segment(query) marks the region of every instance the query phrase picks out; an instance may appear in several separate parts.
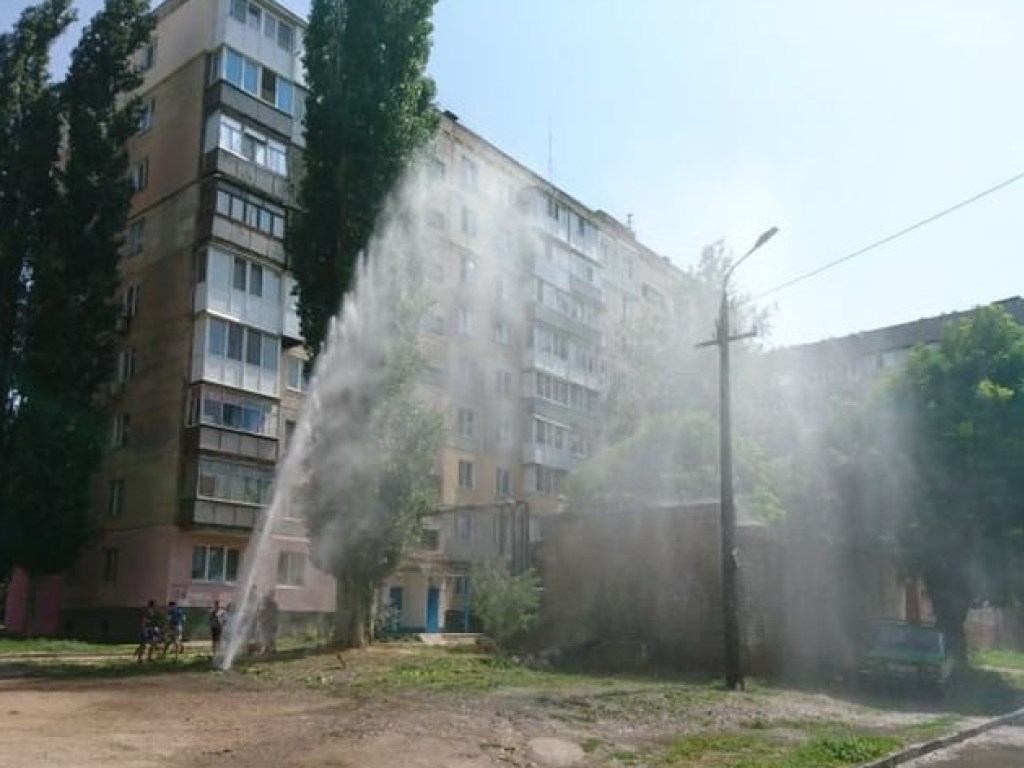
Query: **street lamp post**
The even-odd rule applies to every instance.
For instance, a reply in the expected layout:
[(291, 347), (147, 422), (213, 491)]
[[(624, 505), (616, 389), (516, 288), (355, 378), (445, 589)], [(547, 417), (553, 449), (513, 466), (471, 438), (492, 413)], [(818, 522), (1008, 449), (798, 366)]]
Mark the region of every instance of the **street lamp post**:
[(733, 336), (730, 330), (728, 283), (734, 271), (751, 255), (771, 239), (779, 230), (774, 226), (760, 235), (751, 249), (741, 258), (727, 269), (723, 279), (716, 338), (712, 343), (719, 347), (720, 407), (720, 514), (724, 625), (723, 632), (726, 685), (731, 690), (744, 686), (741, 663), (738, 609), (738, 573), (735, 508), (733, 481), (730, 368), (730, 342), (755, 335), (753, 331)]

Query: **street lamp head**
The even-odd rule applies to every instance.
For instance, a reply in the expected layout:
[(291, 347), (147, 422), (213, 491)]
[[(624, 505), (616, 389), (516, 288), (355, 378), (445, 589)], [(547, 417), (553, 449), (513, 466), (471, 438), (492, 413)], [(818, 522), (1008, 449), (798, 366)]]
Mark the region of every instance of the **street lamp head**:
[(752, 251), (761, 247), (765, 244), (778, 233), (779, 229), (776, 225), (761, 234), (757, 239), (752, 249)]

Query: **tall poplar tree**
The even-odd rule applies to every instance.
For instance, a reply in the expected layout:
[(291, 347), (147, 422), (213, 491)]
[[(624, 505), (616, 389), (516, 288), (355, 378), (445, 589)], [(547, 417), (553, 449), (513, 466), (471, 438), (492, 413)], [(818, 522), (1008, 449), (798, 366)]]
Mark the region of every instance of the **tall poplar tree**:
[(11, 482), (16, 470), (12, 461), (17, 453), (14, 441), (15, 424), (22, 399), (29, 291), (33, 270), (49, 247), (50, 232), (59, 195), (55, 170), (59, 155), (61, 123), (59, 94), (50, 81), (49, 63), (51, 46), (75, 18), (69, 0), (47, 0), (25, 10), (11, 32), (0, 35), (0, 400), (0, 580), (8, 571), (14, 558), (12, 531), (13, 514)]
[(313, 0), (305, 44), (305, 65), (309, 91), (305, 119), (305, 175), (298, 188), (299, 211), (289, 226), (288, 250), (297, 284), (299, 317), (307, 347), (315, 357), (323, 345), (329, 320), (338, 310), (344, 293), (350, 288), (360, 252), (365, 248), (385, 201), (414, 152), (428, 141), (437, 127), (434, 82), (424, 74), (431, 47), (432, 13), (436, 0)]
[(118, 263), (132, 195), (125, 144), (138, 128), (139, 105), (128, 95), (142, 83), (133, 56), (150, 37), (153, 25), (146, 0), (107, 0), (103, 9), (90, 21), (73, 53), (69, 73), (59, 92), (66, 139), (62, 157), (58, 198), (53, 206), (48, 240), (31, 267), (25, 327), (24, 360), (11, 461), (10, 536), (14, 562), (32, 575), (61, 572), (71, 565), (89, 538), (89, 489), (108, 430), (98, 390), (112, 373)]

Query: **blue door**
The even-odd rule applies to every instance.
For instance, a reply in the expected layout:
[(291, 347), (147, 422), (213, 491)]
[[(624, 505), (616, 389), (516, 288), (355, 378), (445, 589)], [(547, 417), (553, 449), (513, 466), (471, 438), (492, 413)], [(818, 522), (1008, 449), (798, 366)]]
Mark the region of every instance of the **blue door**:
[(439, 588), (428, 588), (426, 612), (426, 632), (437, 632), (439, 628)]
[(402, 587), (392, 586), (389, 591), (389, 602), (391, 611), (390, 622), (390, 628), (392, 632), (397, 632), (401, 627), (402, 619), (403, 591)]

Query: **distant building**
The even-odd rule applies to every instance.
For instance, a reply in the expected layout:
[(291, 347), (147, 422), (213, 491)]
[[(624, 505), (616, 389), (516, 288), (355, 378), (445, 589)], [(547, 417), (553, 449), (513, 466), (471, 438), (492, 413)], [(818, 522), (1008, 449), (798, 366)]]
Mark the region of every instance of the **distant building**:
[[(62, 596), (45, 604), (62, 607), (62, 628), (75, 634), (110, 638), (135, 634), (138, 608), (151, 599), (201, 608), (216, 600), (233, 601), (247, 542), (269, 501), (276, 466), (288, 447), (309, 382), (283, 240), (303, 159), (303, 21), (272, 0), (166, 0), (153, 11), (157, 23), (151, 44), (141, 53), (143, 116), (128, 149), (135, 188), (122, 263), (119, 365), (104, 395), (109, 407), (110, 435), (91, 495), (101, 535), (66, 577)], [(439, 629), (470, 602), (469, 567), (484, 557), (513, 554), (509, 501), (518, 501), (519, 521), (558, 512), (563, 478), (602, 441), (602, 399), (607, 386), (609, 337), (643, 311), (658, 311), (681, 273), (637, 241), (631, 230), (603, 212), (591, 210), (445, 114), (428, 169), (440, 189), (424, 215), (443, 255), (428, 271), (439, 301), (422, 337), (429, 363), (422, 380), (423, 395), (446, 414), (449, 439), (438, 461), (440, 497), (447, 512), (428, 522), (419, 546), (383, 591), (405, 629)], [(276, 583), (270, 585), (286, 617), (313, 617), (334, 609), (334, 580), (311, 565), (303, 521), (288, 519), (275, 532)], [(531, 234), (524, 238), (502, 224), (523, 221)], [(17, 587), (10, 600), (24, 604), (25, 592)]]

